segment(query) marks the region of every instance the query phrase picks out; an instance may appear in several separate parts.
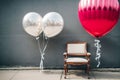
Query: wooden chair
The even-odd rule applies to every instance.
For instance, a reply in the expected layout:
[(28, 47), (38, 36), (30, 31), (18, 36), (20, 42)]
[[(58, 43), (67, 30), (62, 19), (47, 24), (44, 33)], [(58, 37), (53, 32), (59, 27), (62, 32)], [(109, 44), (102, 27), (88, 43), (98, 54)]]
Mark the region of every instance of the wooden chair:
[(64, 55), (64, 69), (65, 77), (64, 77), (65, 79), (68, 71), (68, 65), (87, 65), (87, 67), (86, 71), (88, 74), (88, 80), (89, 78), (90, 61), (90, 58), (91, 54), (87, 52), (87, 43), (85, 42), (71, 42), (67, 43), (66, 53), (65, 51)]

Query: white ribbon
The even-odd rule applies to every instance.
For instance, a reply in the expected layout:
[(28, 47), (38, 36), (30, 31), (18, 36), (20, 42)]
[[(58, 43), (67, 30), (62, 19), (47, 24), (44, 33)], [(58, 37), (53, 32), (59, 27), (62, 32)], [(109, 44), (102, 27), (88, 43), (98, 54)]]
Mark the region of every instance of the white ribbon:
[[(40, 44), (39, 37), (36, 38), (37, 41), (38, 39), (38, 44), (40, 55), (41, 53), (40, 65), (40, 69), (43, 70), (44, 66), (43, 65), (44, 61), (43, 63), (44, 59), (45, 51), (47, 47), (48, 43), (48, 38), (45, 38), (44, 32), (43, 34), (43, 41), (42, 42), (43, 44), (41, 48)], [(45, 45), (45, 41), (46, 39), (46, 43)], [(43, 46), (43, 50), (42, 48)]]
[(44, 66), (43, 65), (44, 55), (46, 53), (43, 53), (42, 55), (41, 53), (41, 59), (40, 64), (40, 68), (42, 71)]
[(96, 56), (95, 60), (98, 62), (97, 67), (101, 66), (100, 65), (100, 61), (101, 53), (101, 48), (100, 50), (101, 47), (100, 40), (96, 39), (94, 40), (95, 42), (95, 44), (94, 44), (97, 49), (96, 52)]

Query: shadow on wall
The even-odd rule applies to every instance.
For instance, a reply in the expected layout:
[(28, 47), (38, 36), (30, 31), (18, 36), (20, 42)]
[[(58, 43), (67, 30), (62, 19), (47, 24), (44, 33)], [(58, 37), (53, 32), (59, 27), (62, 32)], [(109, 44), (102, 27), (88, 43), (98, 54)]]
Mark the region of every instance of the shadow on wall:
[(113, 67), (119, 68), (120, 67), (120, 63), (119, 65), (120, 62), (119, 60), (120, 56), (119, 58), (120, 52), (120, 48), (119, 50), (120, 46), (120, 42), (119, 44), (120, 38), (120, 33), (119, 35), (120, 26), (119, 28), (120, 24), (118, 21), (118, 24), (116, 26), (111, 32), (101, 39), (102, 47), (102, 57), (101, 62), (102, 60), (102, 66), (104, 67), (108, 67), (115, 68)]

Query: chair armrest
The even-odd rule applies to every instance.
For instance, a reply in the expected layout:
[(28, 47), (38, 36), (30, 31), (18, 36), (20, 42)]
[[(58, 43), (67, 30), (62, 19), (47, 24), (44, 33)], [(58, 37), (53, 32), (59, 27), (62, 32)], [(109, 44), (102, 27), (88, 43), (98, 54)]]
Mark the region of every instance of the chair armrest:
[(89, 63), (90, 61), (90, 59), (91, 53), (88, 52), (86, 56), (86, 57), (88, 61)]
[(89, 58), (91, 55), (91, 53), (88, 52), (87, 55)]
[(64, 52), (63, 55), (66, 56), (67, 54), (68, 53)]
[(67, 53), (65, 51), (63, 54), (64, 58), (65, 61), (67, 58)]

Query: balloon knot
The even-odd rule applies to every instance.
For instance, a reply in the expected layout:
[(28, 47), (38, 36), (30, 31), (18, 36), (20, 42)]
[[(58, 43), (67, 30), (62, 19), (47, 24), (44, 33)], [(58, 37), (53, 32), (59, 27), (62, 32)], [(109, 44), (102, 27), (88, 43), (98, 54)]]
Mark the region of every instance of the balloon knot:
[(36, 37), (36, 40), (40, 39), (38, 38), (40, 37)]

